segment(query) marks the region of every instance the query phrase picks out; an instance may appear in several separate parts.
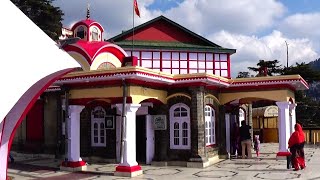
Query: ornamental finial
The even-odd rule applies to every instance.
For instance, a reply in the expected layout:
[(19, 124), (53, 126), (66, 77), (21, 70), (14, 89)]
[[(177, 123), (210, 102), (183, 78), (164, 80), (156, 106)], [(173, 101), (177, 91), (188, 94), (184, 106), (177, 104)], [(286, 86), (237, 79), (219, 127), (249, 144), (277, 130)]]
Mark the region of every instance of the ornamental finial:
[(88, 2), (87, 9), (87, 15), (86, 16), (88, 20), (90, 17), (90, 4)]

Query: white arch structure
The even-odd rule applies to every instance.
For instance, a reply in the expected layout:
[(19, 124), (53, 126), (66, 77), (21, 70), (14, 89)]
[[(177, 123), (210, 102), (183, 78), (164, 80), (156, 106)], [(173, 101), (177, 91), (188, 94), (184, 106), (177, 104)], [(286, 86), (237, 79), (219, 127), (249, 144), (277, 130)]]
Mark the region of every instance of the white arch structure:
[(0, 56), (2, 65), (0, 72), (1, 83), (0, 104), (0, 179), (7, 179), (7, 162), (11, 144), (14, 136), (15, 130), (41, 93), (53, 82), (58, 78), (71, 71), (80, 65), (74, 59), (65, 52), (58, 48), (55, 42), (50, 39), (46, 34), (29, 19), (9, 0), (0, 0), (0, 6), (2, 9), (0, 12), (0, 17), (4, 17), (1, 23), (4, 27), (0, 28), (0, 34), (2, 34), (2, 40), (0, 46)]

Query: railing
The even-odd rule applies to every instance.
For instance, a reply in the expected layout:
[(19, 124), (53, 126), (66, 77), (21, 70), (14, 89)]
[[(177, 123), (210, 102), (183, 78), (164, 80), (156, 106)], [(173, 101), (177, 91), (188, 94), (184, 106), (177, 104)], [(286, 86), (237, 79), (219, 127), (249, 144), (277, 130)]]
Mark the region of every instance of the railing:
[(316, 144), (320, 143), (320, 127), (316, 128), (304, 128), (303, 130), (305, 134), (305, 140), (307, 143)]

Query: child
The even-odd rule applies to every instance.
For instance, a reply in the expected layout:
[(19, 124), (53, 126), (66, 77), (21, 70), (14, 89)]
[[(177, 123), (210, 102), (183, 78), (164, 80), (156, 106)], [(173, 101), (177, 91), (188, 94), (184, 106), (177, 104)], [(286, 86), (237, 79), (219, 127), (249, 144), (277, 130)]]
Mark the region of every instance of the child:
[(257, 157), (259, 157), (260, 145), (259, 135), (255, 135), (254, 138), (254, 149), (256, 152)]
[(14, 158), (13, 157), (10, 152), (9, 154), (10, 162), (13, 163), (14, 162)]

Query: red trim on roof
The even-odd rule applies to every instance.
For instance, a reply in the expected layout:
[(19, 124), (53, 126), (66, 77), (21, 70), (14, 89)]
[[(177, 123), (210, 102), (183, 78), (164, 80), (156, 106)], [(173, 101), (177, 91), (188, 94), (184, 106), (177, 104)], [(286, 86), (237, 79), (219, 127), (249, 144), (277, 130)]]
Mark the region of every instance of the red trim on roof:
[(92, 61), (91, 59), (93, 59), (82, 49), (76, 46), (68, 45), (66, 45), (63, 49), (67, 52), (73, 51), (78, 53), (82, 55), (87, 61), (90, 66)]
[(246, 91), (250, 90), (251, 91), (258, 90), (275, 89), (289, 89), (293, 91), (296, 91), (294, 87), (290, 85), (286, 84), (272, 84), (268, 85), (252, 85), (237, 87), (233, 87), (223, 88), (222, 87), (221, 92), (234, 92), (234, 91), (238, 92), (242, 91)]
[(74, 31), (76, 28), (77, 27), (81, 25), (83, 25), (87, 27), (89, 30), (89, 26), (90, 27), (94, 25), (98, 27), (103, 34), (104, 30), (102, 26), (97, 22), (93, 20), (89, 19), (84, 19), (86, 20), (82, 20), (78, 22), (72, 26), (71, 30)]
[(83, 40), (80, 40), (75, 44), (68, 45), (64, 47), (64, 50), (68, 52), (70, 51), (74, 51), (79, 53), (80, 54), (85, 57), (89, 64), (91, 65), (95, 58), (100, 54), (106, 52), (110, 53), (116, 56), (120, 61), (122, 64), (123, 59), (126, 55), (124, 54), (124, 50), (123, 50), (119, 47), (118, 46), (108, 42), (102, 41), (93, 41), (91, 42)]

